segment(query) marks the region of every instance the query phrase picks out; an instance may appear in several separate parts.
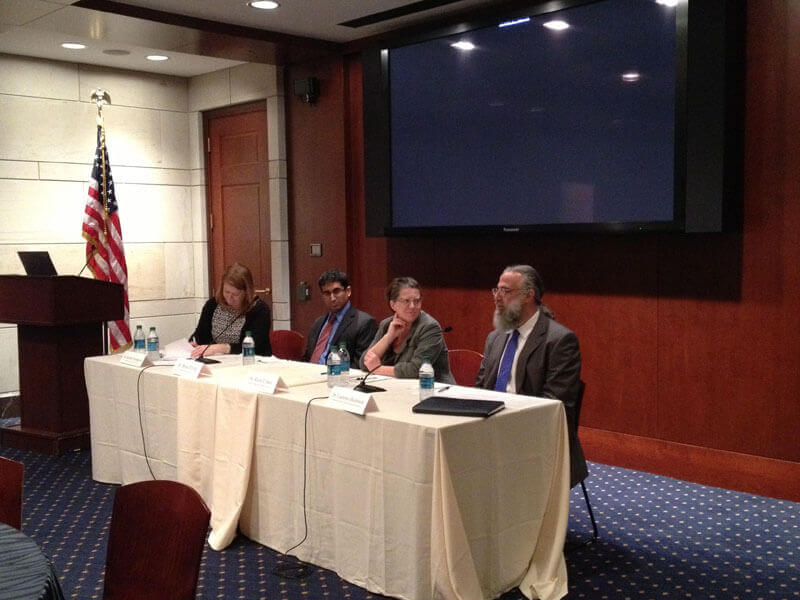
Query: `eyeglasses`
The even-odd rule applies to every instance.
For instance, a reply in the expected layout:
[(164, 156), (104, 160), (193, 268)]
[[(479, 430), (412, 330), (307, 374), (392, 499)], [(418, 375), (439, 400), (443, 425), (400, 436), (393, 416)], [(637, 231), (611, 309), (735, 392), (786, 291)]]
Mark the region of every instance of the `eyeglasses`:
[(399, 303), (405, 306), (420, 306), (422, 302), (422, 298), (420, 297), (418, 298), (407, 298), (397, 299), (395, 302)]
[(495, 287), (490, 290), (493, 296), (498, 296), (505, 297), (519, 291), (519, 289), (515, 289), (504, 287)]
[(336, 296), (340, 294), (346, 290), (340, 286), (329, 291), (326, 291), (322, 290), (321, 293), (324, 296), (329, 296), (331, 297)]

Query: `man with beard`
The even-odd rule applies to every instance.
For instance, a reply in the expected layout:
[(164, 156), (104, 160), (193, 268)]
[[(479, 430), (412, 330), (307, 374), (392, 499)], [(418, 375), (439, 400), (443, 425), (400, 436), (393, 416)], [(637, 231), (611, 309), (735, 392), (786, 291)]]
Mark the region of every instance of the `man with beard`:
[(477, 376), (476, 387), (527, 395), (558, 399), (564, 402), (568, 429), (570, 453), (570, 488), (582, 481), (588, 473), (584, 456), (577, 435), (577, 404), (582, 385), (580, 380), (581, 360), (578, 340), (574, 333), (554, 320), (552, 311), (542, 303), (543, 286), (541, 277), (533, 267), (526, 265), (514, 265), (506, 268), (501, 275), (496, 288), (492, 290), (495, 304), (494, 331), (490, 333), (486, 341), (483, 360)]

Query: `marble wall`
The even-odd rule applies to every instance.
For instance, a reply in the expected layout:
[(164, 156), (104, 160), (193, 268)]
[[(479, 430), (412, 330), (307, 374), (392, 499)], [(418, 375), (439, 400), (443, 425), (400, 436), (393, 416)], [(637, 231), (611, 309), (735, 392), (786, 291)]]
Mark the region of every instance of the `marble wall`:
[[(275, 205), (272, 234), (276, 325), (288, 327), (288, 262), (286, 217), (286, 178), (282, 88), (279, 71), (275, 66), (248, 64), (190, 79), (0, 54), (0, 274), (23, 274), (17, 250), (48, 250), (59, 274), (77, 274), (85, 262), (85, 243), (80, 234), (87, 184), (96, 144), (96, 107), (90, 98), (93, 88), (107, 89), (113, 102), (103, 109), (110, 163), (115, 183), (128, 268), (132, 329), (138, 324), (157, 327), (163, 344), (191, 333), (209, 289), (205, 183), (201, 111), (261, 99), (267, 104), (270, 132), (270, 177), (271, 203)], [(0, 395), (18, 393), (16, 327), (0, 323), (0, 365)]]

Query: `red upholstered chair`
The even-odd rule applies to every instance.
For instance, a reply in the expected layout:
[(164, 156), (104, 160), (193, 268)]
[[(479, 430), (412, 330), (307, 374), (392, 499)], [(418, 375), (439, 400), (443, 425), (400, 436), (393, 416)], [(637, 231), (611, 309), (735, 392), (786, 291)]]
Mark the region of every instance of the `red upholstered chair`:
[(210, 511), (199, 494), (189, 486), (174, 481), (156, 480), (134, 483), (120, 487), (117, 491), (113, 506), (107, 553), (104, 589), (104, 600), (191, 600), (195, 598), (198, 573), (210, 517)]
[(467, 349), (455, 349), (449, 351), (449, 360), (451, 373), (458, 385), (467, 386), (474, 386), (483, 356), (483, 355), (475, 351)]
[(298, 332), (291, 330), (272, 330), (270, 333), (270, 342), (274, 356), (281, 359), (297, 361), (301, 361), (305, 351), (305, 337)]
[(0, 522), (1, 522), (21, 530), (22, 512), (22, 501), (24, 466), (21, 462), (0, 457)]

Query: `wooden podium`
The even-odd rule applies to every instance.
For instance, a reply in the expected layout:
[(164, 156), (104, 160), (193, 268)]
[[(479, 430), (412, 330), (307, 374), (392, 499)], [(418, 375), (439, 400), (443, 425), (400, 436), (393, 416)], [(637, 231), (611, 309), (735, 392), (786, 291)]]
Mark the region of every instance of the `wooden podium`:
[(59, 454), (66, 450), (89, 447), (88, 399), (85, 385), (83, 361), (85, 357), (103, 354), (102, 322), (124, 318), (123, 287), (119, 284), (72, 276), (41, 277), (12, 275), (2, 275), (0, 279), (0, 322), (17, 324), (20, 386), (21, 423), (17, 426), (5, 427), (0, 430), (0, 442), (3, 446), (27, 449), (49, 454)]

